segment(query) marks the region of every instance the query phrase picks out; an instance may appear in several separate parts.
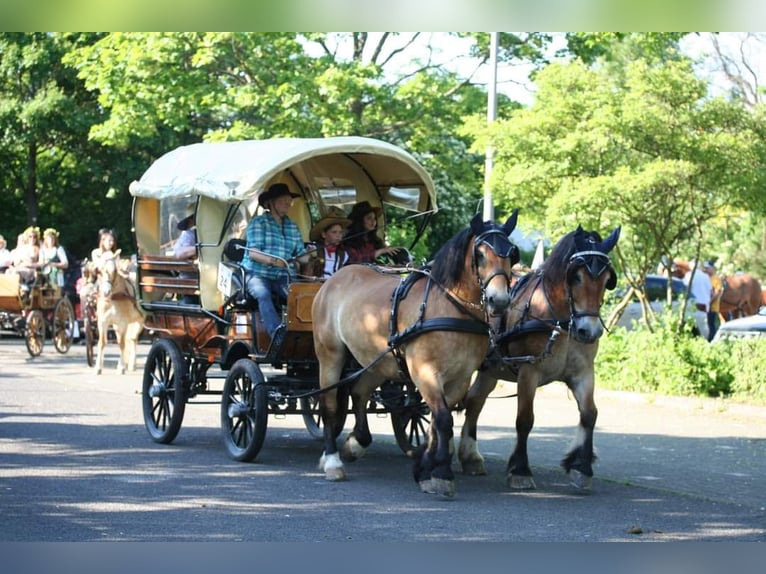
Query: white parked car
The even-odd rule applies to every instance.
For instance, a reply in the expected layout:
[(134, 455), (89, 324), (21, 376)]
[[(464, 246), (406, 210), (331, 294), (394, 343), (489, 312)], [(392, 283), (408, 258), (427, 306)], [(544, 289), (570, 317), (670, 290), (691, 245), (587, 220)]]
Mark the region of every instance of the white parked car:
[(757, 314), (750, 316), (731, 320), (721, 324), (712, 341), (757, 338), (766, 337), (766, 306), (762, 306)]

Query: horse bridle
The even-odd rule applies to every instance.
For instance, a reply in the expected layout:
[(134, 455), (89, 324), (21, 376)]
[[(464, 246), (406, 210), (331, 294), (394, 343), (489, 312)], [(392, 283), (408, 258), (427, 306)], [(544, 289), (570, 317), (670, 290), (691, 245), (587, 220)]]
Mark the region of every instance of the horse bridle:
[(509, 237), (502, 230), (494, 228), (483, 232), (475, 237), (473, 242), (472, 261), (472, 267), (481, 291), (482, 306), (485, 302), (486, 290), (490, 283), (496, 276), (503, 275), (510, 290), (510, 278), (504, 269), (495, 270), (483, 281), (479, 274), (477, 258), (479, 253), (478, 249), (481, 244), (483, 244), (499, 257), (503, 259), (510, 259), (510, 265), (512, 266), (520, 260), (518, 247), (510, 241)]
[(616, 273), (607, 254), (601, 251), (595, 250), (586, 250), (573, 253), (570, 257), (566, 272), (566, 287), (568, 304), (570, 309), (570, 324), (576, 319), (580, 317), (597, 317), (603, 323), (600, 313), (600, 306), (598, 312), (576, 311), (571, 292), (572, 275), (580, 268), (584, 268), (588, 274), (592, 279), (596, 280), (604, 273), (608, 271), (611, 275), (605, 286), (606, 289), (614, 289), (617, 280)]

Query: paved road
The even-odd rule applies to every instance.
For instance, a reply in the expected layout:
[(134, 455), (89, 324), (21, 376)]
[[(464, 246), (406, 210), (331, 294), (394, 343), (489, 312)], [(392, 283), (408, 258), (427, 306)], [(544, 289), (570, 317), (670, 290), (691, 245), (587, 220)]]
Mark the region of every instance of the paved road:
[[(0, 541), (448, 541), (639, 541), (711, 540), (766, 541), (766, 409), (710, 401), (657, 399), (635, 394), (598, 391), (597, 398), (600, 413), (595, 440), (600, 457), (591, 494), (574, 492), (557, 466), (573, 435), (578, 413), (563, 384), (541, 388), (536, 405), (536, 423), (529, 449), (538, 489), (532, 492), (511, 492), (504, 485), (504, 465), (513, 443), (514, 399), (492, 399), (480, 422), (480, 444), (489, 464), (488, 477), (457, 476), (457, 498), (449, 503), (420, 493), (410, 475), (410, 462), (396, 447), (387, 417), (372, 420), (375, 441), (364, 459), (348, 467), (349, 481), (328, 484), (315, 467), (322, 445), (308, 436), (300, 417), (270, 418), (266, 442), (255, 464), (236, 463), (227, 457), (220, 442), (217, 404), (189, 406), (180, 434), (171, 446), (154, 444), (143, 427), (140, 398), (141, 373), (96, 375), (85, 365), (83, 347), (75, 347), (66, 355), (58, 355), (49, 344), (41, 356), (30, 360), (22, 341), (0, 338), (0, 537)], [(106, 368), (116, 365), (116, 346), (111, 344)], [(150, 347), (141, 344), (139, 366)], [(502, 395), (515, 389), (510, 385), (496, 393)]]

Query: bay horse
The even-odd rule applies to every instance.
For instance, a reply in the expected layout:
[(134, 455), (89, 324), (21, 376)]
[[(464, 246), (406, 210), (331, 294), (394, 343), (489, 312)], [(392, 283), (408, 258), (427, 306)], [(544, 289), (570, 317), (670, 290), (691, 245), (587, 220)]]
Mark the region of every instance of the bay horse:
[[(489, 346), (488, 316), (501, 315), (510, 302), (509, 284), (511, 267), (519, 259), (518, 248), (508, 239), (517, 222), (517, 209), (502, 226), (492, 221), (483, 222), (479, 213), (472, 220), (469, 227), (456, 234), (438, 251), (429, 265), (400, 276), (369, 265), (348, 265), (333, 274), (318, 291), (312, 307), (314, 345), (319, 364), (320, 412), (323, 423), (325, 448), (318, 465), (329, 481), (345, 480), (346, 475), (342, 460), (349, 462), (360, 458), (372, 441), (366, 417), (366, 406), (373, 390), (385, 381), (413, 381), (432, 413), (427, 444), (414, 454), (414, 477), (422, 491), (449, 497), (454, 496), (454, 475), (451, 468), (453, 429), (452, 407), (465, 395), (470, 377), (483, 361)], [(339, 412), (340, 379), (350, 355), (362, 367), (351, 387), (355, 424), (339, 454), (337, 444), (345, 413)]]
[(487, 398), (500, 379), (517, 382), (516, 445), (507, 463), (507, 483), (513, 489), (535, 489), (535, 485), (528, 460), (527, 441), (534, 424), (534, 400), (537, 388), (554, 381), (563, 381), (575, 396), (579, 412), (579, 424), (574, 443), (560, 463), (577, 488), (589, 488), (593, 474), (593, 434), (597, 416), (597, 409), (594, 400), (594, 362), (604, 327), (600, 314), (605, 292), (615, 288), (617, 276), (608, 256), (616, 244), (620, 234), (619, 226), (603, 241), (598, 233), (584, 230), (579, 225), (576, 230), (567, 234), (556, 244), (547, 260), (535, 271), (522, 277), (512, 290), (511, 303), (496, 327), (498, 335), (495, 347), (480, 370), (464, 401), (465, 415), (458, 452), (463, 472), (470, 475), (486, 475), (484, 460), (478, 449), (477, 434), (478, 418)]
[(126, 369), (134, 371), (136, 367), (137, 343), (144, 326), (144, 315), (139, 311), (136, 301), (136, 290), (119, 258), (119, 251), (114, 257), (106, 258), (99, 262), (96, 271), (96, 280), (98, 288), (97, 311), (98, 339), (95, 369), (97, 374), (101, 374), (103, 367), (108, 328), (113, 327), (120, 352), (117, 369), (120, 374), (124, 374)]

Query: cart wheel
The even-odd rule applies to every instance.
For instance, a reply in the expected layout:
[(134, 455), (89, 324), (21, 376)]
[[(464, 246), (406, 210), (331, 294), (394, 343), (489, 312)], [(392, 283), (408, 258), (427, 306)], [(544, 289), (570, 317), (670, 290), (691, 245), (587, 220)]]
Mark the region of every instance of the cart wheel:
[(177, 345), (170, 339), (159, 339), (152, 346), (147, 357), (144, 370), (142, 397), (145, 426), (155, 442), (166, 444), (172, 442), (179, 432), (185, 411), (187, 393), (183, 381), (187, 368), (186, 363)]
[(83, 311), (83, 324), (82, 331), (85, 337), (86, 355), (86, 360), (89, 367), (95, 366), (94, 346), (98, 336), (96, 323), (92, 318), (87, 309)]
[(428, 439), (428, 430), (430, 426), (430, 410), (415, 387), (409, 382), (398, 398), (387, 404), (390, 412), (393, 430), (398, 446), (406, 455), (411, 457), (420, 446), (426, 444)]
[(65, 353), (70, 349), (73, 338), (75, 317), (74, 310), (68, 298), (64, 297), (58, 301), (54, 309), (53, 326), (53, 340), (54, 346), (59, 353)]
[(44, 316), (41, 310), (31, 310), (26, 318), (26, 325), (25, 340), (29, 354), (33, 357), (39, 356), (43, 350), (45, 339), (45, 330), (46, 328)]
[(250, 359), (244, 358), (236, 361), (227, 375), (222, 392), (221, 409), (221, 422), (224, 445), (229, 455), (235, 460), (245, 462), (252, 461), (260, 451), (266, 434), (268, 410), (265, 380), (259, 366)]
[[(324, 433), (319, 408), (319, 395), (315, 395), (310, 397), (300, 398), (300, 404), (301, 408), (304, 412), (302, 416), (305, 426), (311, 437), (320, 440), (324, 438)], [(336, 437), (339, 436), (343, 429), (348, 411), (348, 407), (340, 416), (339, 420), (340, 424)], [(338, 401), (348, 405), (349, 398), (347, 393), (340, 389), (338, 391)]]

